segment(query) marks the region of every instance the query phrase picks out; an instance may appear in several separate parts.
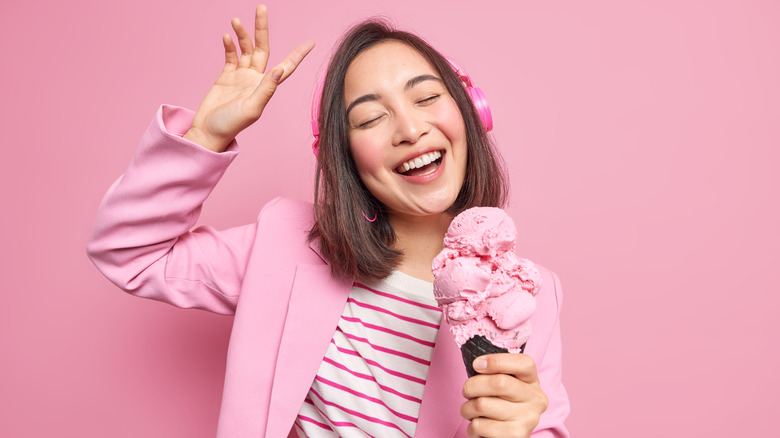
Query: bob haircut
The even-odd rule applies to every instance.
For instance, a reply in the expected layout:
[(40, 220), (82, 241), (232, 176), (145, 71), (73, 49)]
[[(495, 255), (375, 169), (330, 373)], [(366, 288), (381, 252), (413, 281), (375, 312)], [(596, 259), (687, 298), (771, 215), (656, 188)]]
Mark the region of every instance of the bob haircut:
[[(351, 153), (349, 138), (349, 128), (344, 99), (346, 73), (353, 59), (365, 50), (379, 43), (390, 40), (405, 43), (421, 54), (440, 76), (457, 105), (464, 120), (467, 140), (467, 161), (466, 178), (457, 198), (447, 212), (454, 216), (466, 209), (477, 206), (504, 207), (508, 193), (504, 161), (495, 150), (463, 84), (447, 60), (423, 39), (411, 33), (397, 30), (388, 21), (378, 18), (371, 18), (351, 28), (342, 38), (331, 60), (324, 81), (318, 120), (320, 134), (315, 183), (315, 222), (309, 232), (309, 241), (319, 239), (320, 252), (330, 264), (333, 276), (349, 281), (381, 279), (387, 277), (399, 263), (404, 254), (393, 248), (396, 237), (384, 207), (368, 190), (361, 180)], [(364, 216), (371, 217), (375, 214), (377, 219), (370, 223)]]

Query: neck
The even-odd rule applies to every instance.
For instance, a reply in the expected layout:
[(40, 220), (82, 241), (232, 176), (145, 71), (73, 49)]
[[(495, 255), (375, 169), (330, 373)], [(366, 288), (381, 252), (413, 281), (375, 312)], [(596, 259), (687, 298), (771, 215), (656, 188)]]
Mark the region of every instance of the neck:
[(416, 278), (431, 282), (434, 280), (431, 270), (432, 259), (442, 250), (444, 236), (453, 217), (445, 212), (437, 215), (427, 216), (405, 216), (401, 217), (391, 216), (390, 221), (396, 235), (396, 240), (394, 248), (403, 252), (402, 261), (398, 267), (399, 271)]

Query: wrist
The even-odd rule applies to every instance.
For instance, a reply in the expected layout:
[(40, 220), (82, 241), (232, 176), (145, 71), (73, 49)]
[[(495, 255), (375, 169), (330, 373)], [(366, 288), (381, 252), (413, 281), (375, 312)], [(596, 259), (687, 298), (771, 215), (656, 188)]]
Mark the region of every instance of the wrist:
[(183, 138), (214, 152), (224, 152), (230, 143), (231, 140), (224, 141), (226, 140), (217, 139), (204, 133), (204, 132), (195, 127), (191, 127), (183, 136)]

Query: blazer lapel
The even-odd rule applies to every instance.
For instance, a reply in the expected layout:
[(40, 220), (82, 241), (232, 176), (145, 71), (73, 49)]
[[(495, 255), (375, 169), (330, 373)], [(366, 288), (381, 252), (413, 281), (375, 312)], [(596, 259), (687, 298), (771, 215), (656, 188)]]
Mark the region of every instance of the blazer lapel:
[(464, 420), (459, 413), (460, 406), (465, 400), (462, 395), (462, 387), (467, 378), (460, 351), (453, 339), (447, 322), (442, 318), (430, 367), (425, 387), (415, 437), (454, 437)]
[(324, 356), (343, 310), (352, 284), (332, 278), (330, 266), (324, 265), (301, 265), (297, 267), (287, 315), (276, 365), (271, 397), (268, 422), (265, 437), (287, 437)]
[[(328, 347), (349, 294), (351, 283), (332, 278), (329, 264), (317, 265), (298, 265), (276, 365), (266, 432), (266, 437), (282, 437), (288, 435)], [(465, 401), (462, 395), (462, 386), (467, 377), (460, 352), (450, 333), (450, 327), (443, 318), (440, 326), (423, 396), (415, 437), (454, 437), (458, 431), (463, 431), (467, 422), (459, 414), (460, 405)], [(322, 258), (316, 243), (312, 242), (309, 247)]]

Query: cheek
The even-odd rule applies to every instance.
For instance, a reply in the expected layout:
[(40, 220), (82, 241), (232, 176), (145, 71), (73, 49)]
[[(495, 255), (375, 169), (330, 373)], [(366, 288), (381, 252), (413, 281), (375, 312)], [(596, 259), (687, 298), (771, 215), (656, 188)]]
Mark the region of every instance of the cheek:
[(383, 167), (380, 152), (381, 148), (376, 141), (372, 140), (371, 136), (358, 134), (350, 136), (350, 150), (361, 178), (365, 180), (366, 176), (376, 172)]
[(442, 105), (437, 114), (438, 124), (441, 131), (454, 143), (453, 146), (456, 146), (461, 143), (465, 144), (466, 139), (465, 130), (465, 123), (455, 101), (450, 97), (450, 105)]

